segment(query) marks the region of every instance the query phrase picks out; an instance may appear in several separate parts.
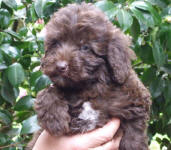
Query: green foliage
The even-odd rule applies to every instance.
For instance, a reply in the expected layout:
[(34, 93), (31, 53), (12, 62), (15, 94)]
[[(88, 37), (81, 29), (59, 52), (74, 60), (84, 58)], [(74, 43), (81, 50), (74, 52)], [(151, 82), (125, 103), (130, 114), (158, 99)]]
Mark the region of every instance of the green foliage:
[[(48, 77), (42, 74), (40, 70), (40, 59), (44, 53), (43, 44), (43, 38), (41, 35), (43, 27), (49, 20), (51, 15), (60, 8), (70, 3), (76, 2), (80, 4), (81, 0), (64, 0), (60, 1), (54, 0), (25, 0), (21, 1), (15, 0), (0, 0), (0, 149), (7, 150), (23, 150), (30, 138), (32, 133), (38, 129), (36, 116), (33, 109), (33, 105), (37, 92), (44, 88), (51, 83)], [(121, 28), (124, 32), (132, 37), (133, 41), (132, 48), (137, 55), (137, 59), (133, 63), (134, 68), (141, 79), (151, 92), (153, 105), (152, 104), (151, 118), (148, 131), (151, 142), (150, 149), (153, 150), (161, 149), (165, 147), (171, 150), (171, 4), (169, 0), (121, 0), (113, 1), (104, 0), (102, 1), (93, 2), (98, 7), (108, 16), (112, 23)], [(158, 143), (158, 149), (154, 144)], [(89, 0), (85, 2), (90, 2)]]

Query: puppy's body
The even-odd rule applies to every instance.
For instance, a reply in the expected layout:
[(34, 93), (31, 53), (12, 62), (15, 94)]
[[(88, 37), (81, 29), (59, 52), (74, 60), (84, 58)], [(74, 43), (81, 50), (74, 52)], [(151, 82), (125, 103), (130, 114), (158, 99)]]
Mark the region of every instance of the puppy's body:
[(150, 96), (149, 92), (140, 81), (131, 67), (130, 60), (133, 55), (133, 51), (129, 49), (130, 41), (121, 31), (111, 24), (102, 12), (90, 4), (83, 4), (79, 5), (73, 4), (61, 9), (56, 13), (54, 15), (46, 27), (47, 31), (45, 42), (45, 55), (42, 61), (42, 69), (44, 73), (50, 77), (54, 84), (39, 93), (35, 105), (35, 109), (37, 113), (40, 126), (45, 129), (52, 135), (58, 136), (63, 135), (68, 135), (86, 132), (102, 126), (115, 116), (121, 120), (121, 125), (120, 129), (123, 133), (123, 137), (120, 146), (120, 150), (148, 150), (146, 131), (147, 125), (147, 121), (149, 118)]

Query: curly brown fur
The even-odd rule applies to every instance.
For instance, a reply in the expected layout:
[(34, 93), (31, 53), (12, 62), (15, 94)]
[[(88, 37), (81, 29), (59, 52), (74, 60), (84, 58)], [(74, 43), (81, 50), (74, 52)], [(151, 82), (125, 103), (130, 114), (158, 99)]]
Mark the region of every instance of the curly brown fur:
[(45, 41), (45, 55), (42, 59), (42, 71), (51, 78), (54, 84), (39, 93), (35, 105), (35, 109), (37, 113), (40, 126), (45, 129), (52, 135), (58, 136), (63, 135), (69, 135), (79, 133), (83, 133), (96, 128), (101, 127), (113, 117), (118, 117), (121, 121), (121, 125), (120, 129), (124, 133), (120, 145), (120, 150), (148, 150), (146, 130), (147, 128), (147, 122), (149, 118), (149, 109), (151, 104), (149, 91), (144, 86), (138, 78), (131, 66), (131, 58), (135, 56), (133, 52), (129, 47), (131, 43), (129, 38), (125, 35), (119, 29), (112, 25), (105, 15), (101, 11), (91, 4), (82, 3), (81, 5), (71, 4), (55, 13), (49, 22), (46, 27), (47, 31)]

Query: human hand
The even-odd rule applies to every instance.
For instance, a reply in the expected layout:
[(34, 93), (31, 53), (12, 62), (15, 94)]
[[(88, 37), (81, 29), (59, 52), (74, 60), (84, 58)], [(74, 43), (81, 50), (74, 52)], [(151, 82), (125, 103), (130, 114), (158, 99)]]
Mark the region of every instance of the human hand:
[(55, 137), (51, 136), (48, 132), (44, 131), (42, 132), (37, 141), (33, 149), (34, 150), (118, 150), (120, 142), (122, 135), (116, 138), (113, 138), (113, 137), (117, 131), (120, 125), (120, 121), (117, 119), (113, 119), (103, 127), (95, 130), (88, 133), (75, 135), (73, 136), (69, 136)]

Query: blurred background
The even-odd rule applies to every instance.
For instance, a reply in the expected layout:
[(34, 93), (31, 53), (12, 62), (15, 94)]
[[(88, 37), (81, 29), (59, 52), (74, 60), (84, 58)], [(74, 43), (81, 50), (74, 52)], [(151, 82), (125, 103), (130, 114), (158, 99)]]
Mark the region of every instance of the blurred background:
[[(26, 143), (31, 139), (32, 133), (39, 129), (33, 107), (37, 92), (48, 86), (51, 82), (47, 76), (43, 75), (40, 69), (40, 58), (44, 55), (43, 32), (43, 28), (50, 18), (51, 15), (60, 8), (63, 7), (69, 3), (81, 3), (81, 0), (0, 0), (0, 149), (5, 150), (21, 150), (25, 149)], [(86, 0), (85, 2), (93, 3), (102, 10), (106, 14), (113, 24), (122, 29), (124, 33), (133, 37), (132, 49), (136, 52), (137, 58), (132, 64), (139, 77), (151, 92), (153, 104), (151, 110), (151, 119), (149, 122), (148, 136), (149, 134), (149, 144), (150, 150), (171, 150), (171, 0), (165, 0), (101, 0), (103, 1)]]

